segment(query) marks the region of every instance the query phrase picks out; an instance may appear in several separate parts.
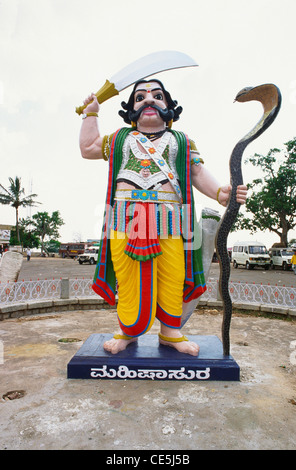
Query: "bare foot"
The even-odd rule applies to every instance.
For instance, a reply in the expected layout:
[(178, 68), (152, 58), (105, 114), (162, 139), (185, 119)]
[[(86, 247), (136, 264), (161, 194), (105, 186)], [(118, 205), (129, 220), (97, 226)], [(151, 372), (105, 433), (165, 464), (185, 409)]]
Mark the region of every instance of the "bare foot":
[[(178, 351), (182, 353), (189, 354), (193, 356), (198, 356), (200, 347), (195, 343), (187, 340), (187, 338), (183, 336), (180, 330), (171, 329), (171, 328), (166, 327), (161, 329), (161, 333), (159, 337), (159, 343), (168, 346), (175, 348)], [(171, 341), (168, 340), (171, 339)]]
[(114, 337), (109, 340), (105, 342), (103, 346), (105, 350), (112, 353), (112, 354), (116, 354), (121, 351), (125, 350), (128, 345), (129, 344), (133, 342), (137, 341), (137, 338), (124, 339), (120, 337), (125, 335), (114, 335)]

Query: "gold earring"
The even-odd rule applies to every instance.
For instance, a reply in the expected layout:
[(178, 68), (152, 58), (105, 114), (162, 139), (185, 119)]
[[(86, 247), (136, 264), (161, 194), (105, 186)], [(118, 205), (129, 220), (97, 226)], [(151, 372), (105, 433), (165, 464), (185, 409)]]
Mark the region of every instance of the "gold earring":
[(168, 128), (172, 129), (171, 128), (173, 123), (173, 119), (171, 119), (168, 123)]
[(136, 128), (136, 122), (131, 121), (131, 126), (134, 128)]

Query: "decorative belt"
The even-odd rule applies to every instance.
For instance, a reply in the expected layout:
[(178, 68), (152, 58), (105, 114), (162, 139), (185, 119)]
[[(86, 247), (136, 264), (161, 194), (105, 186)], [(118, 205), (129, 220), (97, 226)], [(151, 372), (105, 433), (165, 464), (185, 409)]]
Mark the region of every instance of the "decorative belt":
[(149, 202), (168, 203), (172, 202), (176, 203), (180, 203), (179, 199), (176, 193), (167, 191), (148, 190), (142, 189), (135, 189), (131, 190), (127, 189), (117, 189), (115, 193), (115, 200), (122, 201), (122, 200), (126, 201), (129, 200), (135, 202), (141, 202), (145, 201)]

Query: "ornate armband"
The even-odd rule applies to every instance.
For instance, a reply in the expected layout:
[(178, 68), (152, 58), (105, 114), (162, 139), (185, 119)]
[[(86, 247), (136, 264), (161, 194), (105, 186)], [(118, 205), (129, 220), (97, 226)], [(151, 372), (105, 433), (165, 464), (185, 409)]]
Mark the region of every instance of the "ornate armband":
[(111, 147), (111, 142), (114, 134), (110, 134), (112, 135), (107, 135), (103, 137), (102, 146), (103, 159), (106, 161), (110, 160), (109, 159)]
[(203, 159), (200, 156), (200, 154), (196, 147), (195, 142), (191, 140), (190, 141), (191, 159), (191, 165), (195, 164), (196, 165), (201, 164), (199, 163), (204, 163)]

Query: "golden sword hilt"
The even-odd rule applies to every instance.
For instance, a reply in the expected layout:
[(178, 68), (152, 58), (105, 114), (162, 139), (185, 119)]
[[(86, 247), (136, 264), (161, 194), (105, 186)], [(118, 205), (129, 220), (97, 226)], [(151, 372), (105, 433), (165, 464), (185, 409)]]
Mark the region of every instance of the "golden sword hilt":
[[(118, 95), (119, 94), (118, 90), (116, 90), (114, 83), (113, 83), (108, 80), (106, 80), (105, 84), (101, 87), (99, 91), (95, 94), (99, 103), (100, 104), (114, 96)], [(82, 114), (87, 105), (83, 105), (79, 107), (76, 107), (76, 110), (75, 110), (78, 115)]]

